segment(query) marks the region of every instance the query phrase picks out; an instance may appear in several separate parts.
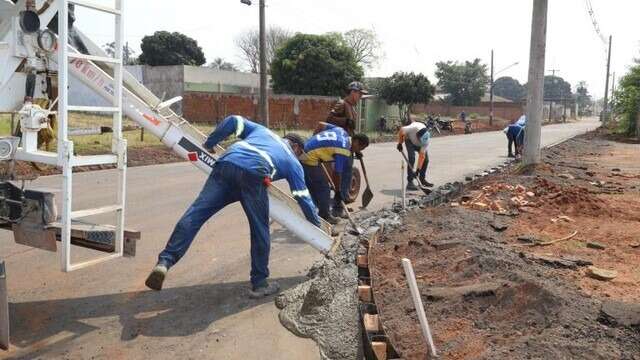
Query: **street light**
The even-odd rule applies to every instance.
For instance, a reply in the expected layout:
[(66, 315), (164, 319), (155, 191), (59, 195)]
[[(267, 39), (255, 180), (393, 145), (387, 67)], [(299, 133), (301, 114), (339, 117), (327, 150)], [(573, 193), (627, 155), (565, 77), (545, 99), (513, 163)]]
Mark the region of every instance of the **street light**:
[[(267, 88), (266, 47), (265, 15), (265, 0), (259, 0), (259, 61), (260, 83), (259, 106), (261, 120), (264, 126), (269, 127), (268, 99)], [(240, 0), (241, 3), (250, 6), (252, 5), (252, 0)]]
[(495, 51), (491, 50), (491, 67), (490, 90), (490, 108), (489, 123), (490, 127), (493, 123), (494, 107), (494, 77), (500, 73), (505, 71), (519, 64), (519, 62), (516, 62), (502, 69), (494, 74), (494, 52)]
[(519, 65), (519, 62), (516, 62), (506, 67), (495, 73), (495, 75), (497, 75), (515, 66)]

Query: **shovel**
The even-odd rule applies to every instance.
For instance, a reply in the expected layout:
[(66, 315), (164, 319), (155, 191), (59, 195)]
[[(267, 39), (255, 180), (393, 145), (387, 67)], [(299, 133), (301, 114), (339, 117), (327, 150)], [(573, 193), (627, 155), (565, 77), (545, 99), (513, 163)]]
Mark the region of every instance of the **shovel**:
[[(361, 235), (364, 234), (364, 229), (363, 229), (356, 224), (351, 215), (343, 200), (340, 200), (341, 204), (345, 211), (347, 215), (349, 222), (353, 228), (353, 229), (357, 235)], [(334, 191), (337, 191), (334, 182), (324, 164), (325, 163), (320, 163), (320, 165), (323, 169), (326, 177), (331, 187)]]
[[(427, 195), (429, 195), (432, 191), (432, 190), (425, 186), (421, 181), (419, 176), (416, 176), (418, 183), (419, 188)], [(404, 151), (400, 151), (408, 167), (412, 172), (413, 173), (414, 171), (413, 166), (409, 161)]]
[(362, 196), (362, 208), (366, 208), (373, 198), (374, 196), (370, 188), (369, 182), (365, 166), (362, 158), (359, 159), (364, 176), (366, 184), (366, 188), (363, 193)]

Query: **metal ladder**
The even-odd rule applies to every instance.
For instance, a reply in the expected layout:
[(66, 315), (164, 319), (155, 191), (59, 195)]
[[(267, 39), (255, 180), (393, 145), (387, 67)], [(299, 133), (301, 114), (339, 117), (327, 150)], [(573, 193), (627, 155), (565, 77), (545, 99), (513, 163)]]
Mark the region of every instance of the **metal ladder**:
[[(58, 164), (63, 170), (61, 229), (61, 253), (60, 257), (62, 271), (69, 272), (123, 256), (124, 240), (124, 220), (126, 181), (126, 152), (127, 144), (122, 131), (123, 65), (123, 0), (115, 0), (115, 7), (111, 8), (83, 0), (60, 0), (58, 4), (58, 42), (59, 46), (58, 57), (58, 116), (59, 120), (58, 135)], [(70, 52), (68, 46), (68, 4), (73, 4), (97, 11), (112, 14), (115, 18), (115, 54), (113, 58)], [(113, 65), (113, 101), (111, 107), (72, 106), (68, 104), (69, 59), (80, 59)], [(78, 166), (99, 165), (116, 163), (118, 174), (116, 204), (95, 208), (72, 211), (73, 168)], [(72, 220), (108, 213), (116, 213), (115, 236), (115, 253), (75, 264), (71, 260), (71, 250)], [(112, 154), (86, 156), (74, 156), (73, 143), (68, 137), (68, 114), (71, 110), (113, 114)]]

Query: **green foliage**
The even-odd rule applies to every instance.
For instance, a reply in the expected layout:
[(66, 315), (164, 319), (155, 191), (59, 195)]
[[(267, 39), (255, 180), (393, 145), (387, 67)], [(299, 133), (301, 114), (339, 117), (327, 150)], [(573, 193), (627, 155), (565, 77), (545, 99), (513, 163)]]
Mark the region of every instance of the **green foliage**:
[(301, 34), (297, 34), (278, 49), (271, 65), (271, 71), (274, 93), (288, 93), (302, 95), (314, 95), (339, 96), (343, 94), (348, 84), (363, 77), (363, 69), (356, 61), (353, 50), (340, 42), (336, 36)]
[(422, 74), (396, 72), (392, 77), (378, 80), (374, 86), (375, 92), (390, 105), (397, 105), (400, 109), (400, 118), (407, 120), (413, 104), (421, 103), (426, 104), (432, 99), (435, 89), (426, 76)]
[(197, 41), (183, 34), (177, 32), (157, 31), (153, 35), (143, 37), (141, 46), (142, 52), (139, 58), (140, 64), (145, 64), (154, 66), (173, 65), (191, 65), (200, 66), (206, 63), (206, 59), (202, 50), (198, 45)]
[(207, 67), (217, 70), (232, 71), (239, 71), (237, 67), (232, 63), (228, 62), (224, 59), (220, 57), (214, 59), (214, 61), (210, 63)]
[(580, 116), (586, 115), (590, 115), (592, 111), (591, 109), (593, 101), (591, 96), (588, 91), (586, 81), (580, 81), (576, 89), (576, 101), (578, 105), (578, 112)]
[(632, 66), (629, 71), (620, 81), (615, 96), (615, 100), (613, 106), (615, 112), (621, 116), (620, 127), (620, 131), (630, 136), (640, 136), (639, 129), (638, 119), (640, 107), (640, 63), (636, 62), (636, 65)]
[(526, 96), (526, 88), (522, 85), (516, 79), (509, 77), (500, 77), (494, 81), (494, 95), (498, 96), (503, 97), (512, 101), (517, 102), (523, 101)]
[(571, 88), (571, 85), (562, 78), (558, 76), (544, 76), (544, 100), (558, 102), (563, 100), (572, 99), (573, 96)]
[[(123, 47), (123, 58), (125, 62), (125, 65), (138, 65), (138, 59), (135, 55), (135, 51), (126, 44)], [(112, 57), (115, 57), (115, 42), (105, 43), (102, 47), (106, 54)]]
[(478, 104), (481, 100), (486, 90), (489, 80), (487, 73), (487, 66), (480, 63), (480, 59), (475, 59), (473, 62), (467, 61), (463, 63), (449, 61), (436, 63), (437, 70), (435, 75), (438, 79), (438, 84), (449, 96), (447, 100), (453, 105), (458, 106), (472, 106)]

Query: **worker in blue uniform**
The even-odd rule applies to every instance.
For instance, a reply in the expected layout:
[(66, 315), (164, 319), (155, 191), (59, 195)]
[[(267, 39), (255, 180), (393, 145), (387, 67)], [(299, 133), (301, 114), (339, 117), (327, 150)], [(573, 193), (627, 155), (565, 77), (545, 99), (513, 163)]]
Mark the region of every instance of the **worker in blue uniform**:
[(249, 297), (258, 298), (277, 293), (279, 289), (278, 283), (267, 281), (269, 274), (268, 266), (270, 249), (268, 186), (274, 181), (284, 178), (288, 182), (293, 196), (297, 201), (307, 219), (316, 226), (320, 226), (320, 220), (305, 183), (303, 170), (295, 152), (302, 153), (302, 149), (292, 148), (292, 144), (287, 139), (282, 139), (266, 128), (240, 116), (229, 116), (211, 134), (203, 145), (210, 153), (223, 140), (234, 134), (239, 140), (229, 147), (225, 153), (217, 160), (200, 194), (178, 222), (165, 248), (159, 255), (158, 262), (146, 282), (147, 287), (160, 291), (168, 270), (183, 257), (202, 225), (215, 214), (227, 205), (239, 201), (249, 221), (251, 242), (251, 267), (250, 278), (252, 286)]
[[(320, 217), (335, 225), (339, 221), (330, 212), (330, 186), (325, 171), (322, 167), (323, 163), (333, 163), (333, 182), (336, 187), (334, 197), (336, 204), (342, 204), (344, 197), (349, 191), (349, 185), (342, 181), (343, 176), (350, 177), (352, 169), (351, 165), (352, 153), (361, 153), (369, 144), (369, 138), (364, 134), (354, 134), (352, 138), (343, 128), (323, 122), (324, 129), (313, 136), (305, 143), (303, 155), (300, 159), (303, 165), (306, 182), (314, 202), (318, 208)], [(329, 166), (325, 166), (328, 171)]]
[[(517, 122), (510, 125), (506, 128), (504, 130), (508, 140), (508, 157), (517, 157), (522, 154), (522, 150), (524, 143), (525, 126), (520, 124), (521, 123)], [(513, 153), (512, 148), (515, 144), (515, 154)]]

